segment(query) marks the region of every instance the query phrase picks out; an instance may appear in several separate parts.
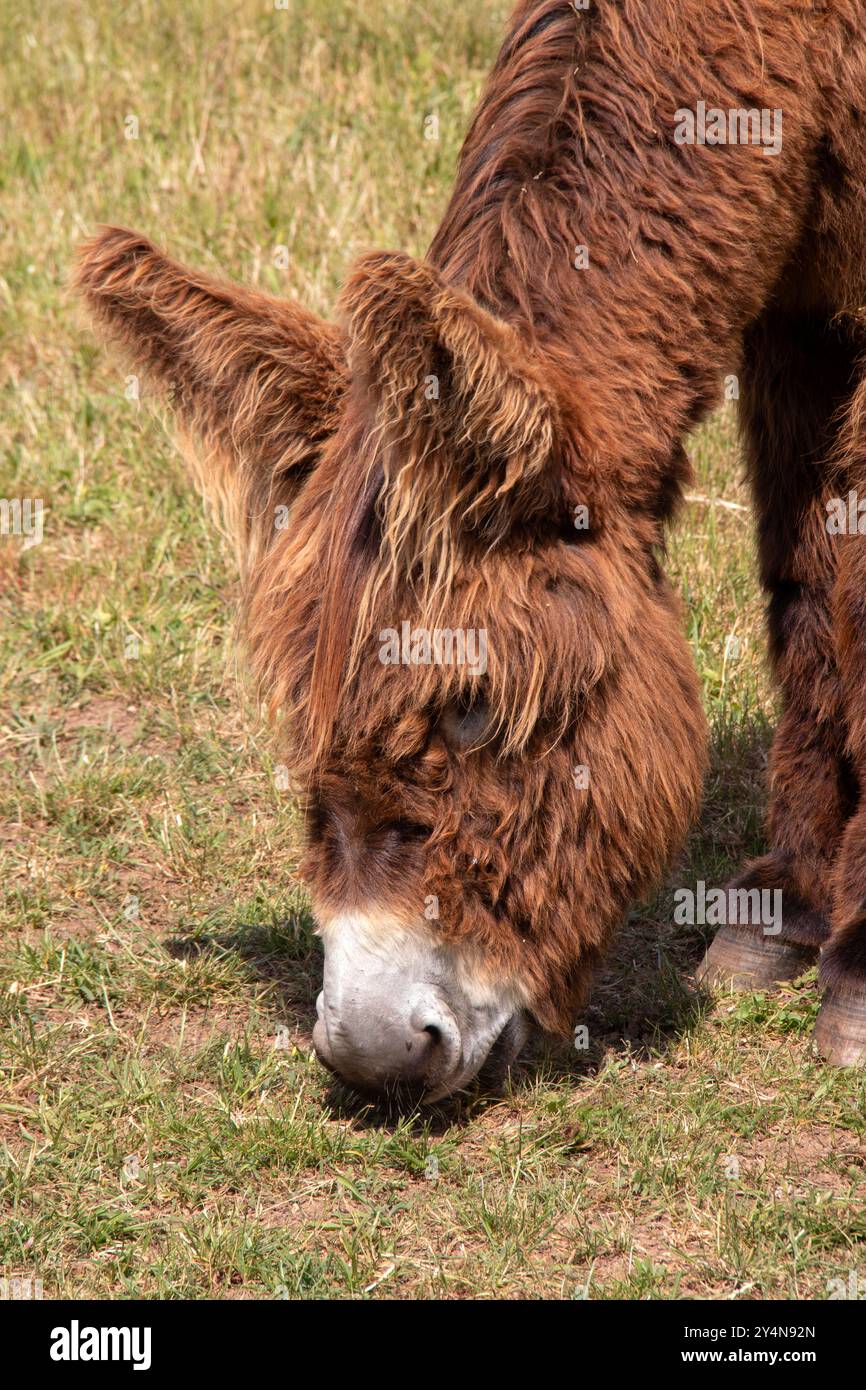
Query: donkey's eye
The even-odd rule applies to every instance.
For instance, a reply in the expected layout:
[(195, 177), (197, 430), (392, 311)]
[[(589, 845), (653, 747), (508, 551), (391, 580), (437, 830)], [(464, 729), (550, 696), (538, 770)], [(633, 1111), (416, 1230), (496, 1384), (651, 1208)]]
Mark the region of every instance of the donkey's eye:
[(489, 721), (489, 708), (486, 701), (480, 697), (470, 701), (463, 698), (451, 701), (443, 708), (439, 727), (447, 742), (459, 748), (467, 748), (484, 742), (487, 733)]
[(430, 836), (430, 829), (423, 824), (404, 818), (387, 822), (379, 828), (379, 833), (396, 839), (401, 843), (421, 843)]

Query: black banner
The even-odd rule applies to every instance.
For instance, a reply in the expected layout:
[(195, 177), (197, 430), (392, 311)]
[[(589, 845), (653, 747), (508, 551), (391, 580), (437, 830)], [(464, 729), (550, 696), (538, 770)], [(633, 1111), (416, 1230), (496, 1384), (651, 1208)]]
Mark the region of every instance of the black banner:
[[(838, 1297), (816, 1303), (772, 1302), (612, 1302), (537, 1303), (445, 1302), (428, 1305), (404, 1302), (287, 1303), (282, 1301), (168, 1302), (47, 1302), (20, 1299), (0, 1302), (0, 1326), (5, 1352), (13, 1345), (30, 1372), (57, 1382), (128, 1374), (136, 1377), (184, 1373), (225, 1375), (282, 1374), (292, 1378), (313, 1357), (331, 1377), (343, 1368), (355, 1378), (371, 1346), (378, 1349), (365, 1374), (384, 1374), (382, 1358), (398, 1349), (380, 1339), (402, 1323), (417, 1354), (423, 1347), (448, 1359), (448, 1330), (457, 1332), (462, 1375), (476, 1352), (488, 1372), (501, 1354), (510, 1370), (516, 1330), (543, 1321), (546, 1335), (562, 1334), (568, 1341), (549, 1345), (548, 1354), (572, 1361), (574, 1375), (589, 1373), (601, 1358), (606, 1372), (692, 1370), (760, 1366), (771, 1372), (797, 1367), (825, 1374), (855, 1362), (862, 1346), (863, 1307), (840, 1291)], [(538, 1342), (524, 1346), (525, 1355), (539, 1356)]]

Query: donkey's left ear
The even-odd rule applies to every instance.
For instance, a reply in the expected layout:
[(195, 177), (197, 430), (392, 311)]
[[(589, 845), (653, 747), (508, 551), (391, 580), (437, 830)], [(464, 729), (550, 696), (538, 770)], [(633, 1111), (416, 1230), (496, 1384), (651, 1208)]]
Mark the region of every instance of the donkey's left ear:
[(512, 527), (552, 513), (560, 502), (561, 475), (555, 454), (562, 438), (560, 403), (550, 384), (550, 373), (511, 326), (493, 316), (462, 289), (448, 285), (433, 266), (399, 253), (370, 253), (357, 262), (341, 298), (353, 377), (364, 381), (375, 404), (376, 422), (384, 440), (385, 504), (402, 529), (415, 523), (432, 535), (445, 517), (449, 528), (476, 533), (487, 542), (503, 538)]
[(235, 547), (243, 571), (273, 536), (276, 509), (290, 501), (303, 475), (314, 465), (323, 444), (335, 428), (347, 382), (342, 333), (296, 303), (222, 282), (180, 265), (136, 232), (106, 226), (80, 248), (74, 285), (96, 320), (171, 405), (183, 435), (194, 447), (187, 451), (202, 492), (214, 503)]

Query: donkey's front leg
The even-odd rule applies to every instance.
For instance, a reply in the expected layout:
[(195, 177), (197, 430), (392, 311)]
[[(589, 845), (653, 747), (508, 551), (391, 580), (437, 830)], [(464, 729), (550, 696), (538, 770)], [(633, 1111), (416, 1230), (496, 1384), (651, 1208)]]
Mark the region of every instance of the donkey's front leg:
[(796, 976), (815, 961), (827, 934), (833, 865), (848, 817), (856, 804), (856, 786), (846, 749), (844, 702), (830, 605), (839, 556), (826, 527), (827, 472), (820, 462), (834, 452), (840, 410), (849, 404), (854, 363), (853, 347), (837, 327), (769, 310), (745, 337), (741, 397), (742, 430), (755, 507), (761, 577), (768, 599), (770, 653), (784, 708), (771, 752), (767, 835), (770, 852), (748, 866), (731, 887), (782, 892), (782, 930), (771, 936), (757, 923), (723, 927), (712, 944), (698, 974), (706, 983), (758, 989)]
[[(833, 872), (833, 905), (831, 934), (821, 954), (820, 978), (825, 992), (814, 1036), (818, 1050), (825, 1058), (842, 1065), (866, 1062), (866, 800), (862, 797), (866, 784), (866, 538), (856, 529), (836, 538), (840, 557), (833, 607), (834, 628), (845, 700), (847, 742), (860, 789), (860, 802), (847, 824)], [(851, 480), (856, 489), (856, 476), (866, 476), (866, 468), (854, 470)], [(854, 401), (866, 407), (866, 386)], [(858, 417), (866, 420), (866, 410)]]
[(797, 977), (817, 962), (819, 949), (828, 937), (833, 864), (851, 806), (850, 773), (844, 749), (844, 725), (838, 676), (821, 640), (829, 625), (823, 596), (798, 590), (788, 596), (783, 616), (775, 625), (789, 631), (787, 644), (777, 643), (777, 669), (786, 705), (776, 732), (769, 759), (769, 802), (766, 823), (770, 851), (748, 864), (728, 888), (752, 894), (780, 894), (781, 922), (763, 923), (755, 913), (752, 920), (721, 927), (708, 950), (697, 974), (701, 984), (739, 989), (766, 989)]
[(817, 723), (814, 710), (788, 706), (779, 725), (770, 758), (770, 799), (766, 826), (772, 850), (749, 864), (728, 886), (728, 902), (733, 890), (758, 902), (757, 894), (780, 893), (781, 921), (740, 920), (719, 929), (696, 974), (699, 984), (743, 990), (767, 989), (797, 977), (817, 962), (819, 949), (831, 930), (823, 905), (829, 904), (832, 852), (838, 842), (845, 815), (839, 783), (839, 755), (828, 730)]

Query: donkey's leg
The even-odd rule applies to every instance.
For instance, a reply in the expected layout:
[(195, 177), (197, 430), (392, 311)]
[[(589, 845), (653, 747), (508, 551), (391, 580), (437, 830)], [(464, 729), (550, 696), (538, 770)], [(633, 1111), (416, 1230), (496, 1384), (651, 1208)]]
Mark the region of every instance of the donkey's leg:
[(826, 527), (826, 460), (834, 440), (839, 411), (850, 398), (854, 358), (849, 344), (837, 330), (775, 312), (765, 314), (746, 337), (741, 392), (741, 423), (756, 512), (761, 578), (768, 595), (768, 621), (771, 661), (782, 693), (783, 711), (770, 756), (767, 828), (769, 852), (746, 866), (732, 888), (781, 890), (782, 924), (771, 936), (757, 924), (722, 927), (708, 951), (698, 973), (705, 983), (757, 989), (796, 976), (813, 963), (828, 932), (831, 868), (855, 799), (855, 783), (846, 753), (842, 693), (830, 615), (830, 599), (837, 557)]
[[(856, 528), (834, 538), (838, 551), (838, 571), (833, 596), (834, 629), (845, 702), (847, 744), (861, 794), (858, 807), (847, 823), (833, 872), (832, 930), (822, 954), (820, 980), (826, 989), (814, 1036), (819, 1053), (829, 1060), (843, 1065), (866, 1061), (866, 795), (866, 675), (866, 536)], [(847, 501), (850, 488), (861, 503), (866, 500), (866, 376), (864, 372), (851, 403), (840, 437), (840, 463), (844, 464), (839, 490)]]

